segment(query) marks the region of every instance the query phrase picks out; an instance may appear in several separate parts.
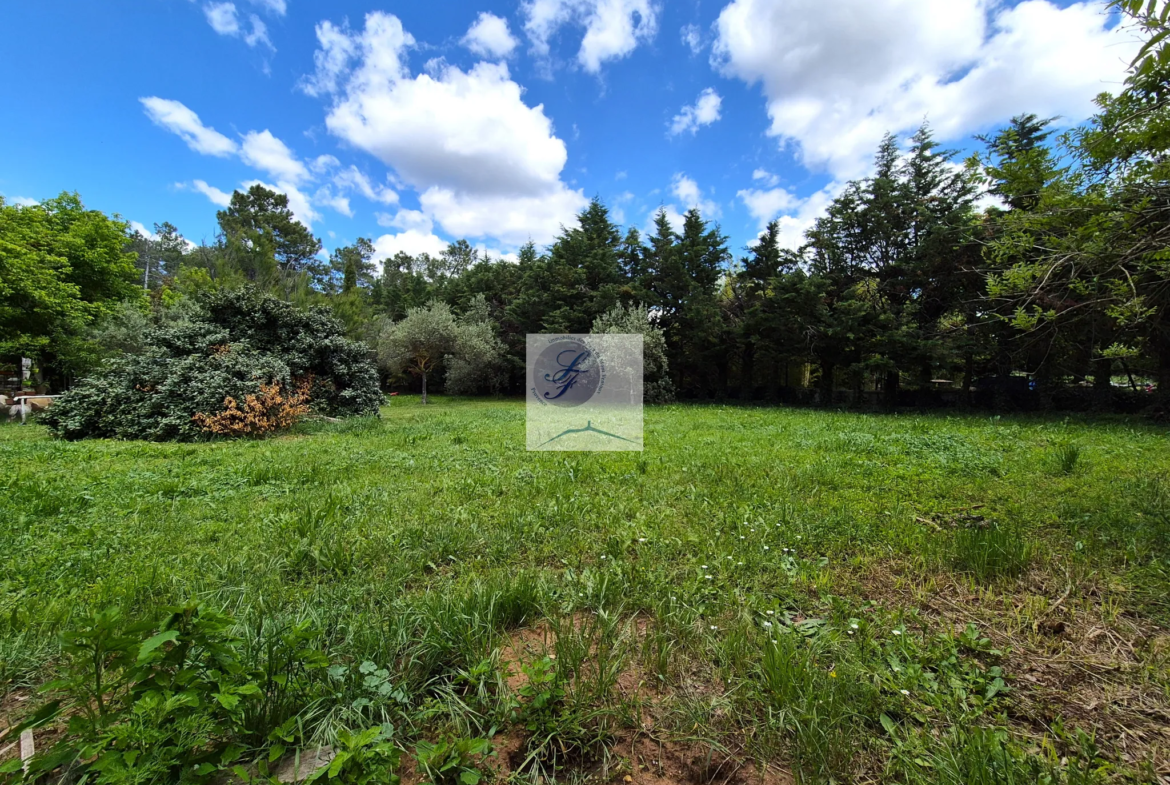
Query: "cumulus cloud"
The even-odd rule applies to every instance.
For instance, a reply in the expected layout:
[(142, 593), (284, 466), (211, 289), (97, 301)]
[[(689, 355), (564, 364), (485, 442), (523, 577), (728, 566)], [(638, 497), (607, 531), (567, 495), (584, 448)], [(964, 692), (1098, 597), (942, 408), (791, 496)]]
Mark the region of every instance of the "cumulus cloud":
[(671, 189), (673, 195), (680, 200), (686, 209), (697, 209), (708, 219), (719, 216), (721, 212), (718, 204), (703, 197), (702, 192), (695, 180), (680, 172), (675, 174), (672, 180)]
[(152, 240), (157, 239), (157, 235), (147, 228), (141, 222), (130, 220), (129, 223), (130, 228), (147, 239)]
[(778, 220), (780, 232), (779, 243), (781, 247), (795, 249), (803, 244), (805, 232), (812, 227), (818, 217), (822, 215), (832, 200), (842, 192), (844, 183), (833, 182), (809, 196), (802, 198), (783, 188), (740, 190), (737, 195), (756, 221), (761, 230), (773, 219)]
[(530, 239), (545, 243), (588, 202), (580, 191), (570, 189), (559, 177), (568, 157), (564, 142), (556, 136), (542, 105), (528, 106), (504, 63), (480, 62), (468, 71), (436, 61), (428, 73), (411, 75), (404, 56), (416, 43), (396, 17), (378, 11), (368, 14), (361, 32), (323, 22), (316, 27), (320, 47), (315, 55), (316, 72), (302, 81), (302, 89), (310, 95), (333, 96), (325, 127), (348, 144), (369, 153), (393, 169), (402, 181), (420, 193), (421, 209), (448, 233), (471, 237), (493, 237), (510, 246)]
[(351, 207), (349, 198), (339, 193), (335, 193), (327, 187), (321, 187), (313, 196), (313, 203), (328, 207), (339, 213), (351, 218), (354, 214)]
[(882, 0), (826, 5), (818, 0), (732, 0), (719, 15), (712, 61), (725, 75), (762, 86), (771, 123), (769, 133), (784, 143), (795, 142), (804, 165), (827, 170), (838, 180), (864, 175), (883, 132), (907, 132), (929, 116), (939, 139), (957, 139), (1026, 111), (1076, 121), (1093, 112), (1092, 98), (1102, 90), (1118, 85), (1137, 46), (1131, 33), (1110, 27), (1099, 3), (1081, 2), (1062, 8), (1046, 0), (1025, 0), (1013, 6), (985, 0)]
[(722, 99), (713, 88), (707, 88), (701, 92), (695, 104), (683, 107), (680, 113), (674, 117), (670, 125), (670, 135), (677, 135), (688, 131), (693, 134), (701, 127), (709, 125), (721, 119), (721, 107)]
[(463, 45), (476, 55), (486, 58), (503, 59), (508, 58), (519, 44), (510, 31), (506, 20), (488, 12), (481, 12), (462, 40)]
[(433, 220), (422, 211), (403, 208), (393, 215), (382, 213), (377, 214), (377, 221), (379, 225), (407, 230), (415, 230), (424, 234), (429, 234), (433, 232)]
[[(16, 196), (14, 197), (5, 197), (5, 199), (9, 204), (13, 204), (17, 206), (24, 207), (34, 206), (39, 204), (38, 200), (28, 197)], [(0, 196), (4, 196), (2, 193)]]
[(243, 136), (240, 152), (241, 159), (247, 164), (263, 171), (277, 178), (293, 183), (301, 183), (310, 177), (309, 170), (282, 141), (274, 136), (267, 129), (261, 132), (250, 131)]
[(433, 256), (437, 256), (447, 248), (448, 242), (432, 233), (420, 231), (416, 229), (411, 229), (395, 234), (384, 234), (373, 241), (375, 252), (373, 260), (379, 262), (391, 257), (400, 252), (404, 252), (412, 256), (416, 256), (422, 253), (427, 253)]
[(639, 43), (651, 40), (656, 35), (661, 5), (650, 0), (528, 0), (521, 6), (525, 19), (524, 27), (536, 55), (547, 58), (551, 50), (551, 39), (563, 26), (583, 27), (585, 31), (577, 55), (577, 61), (589, 73), (598, 73), (605, 62), (622, 58), (632, 53)]
[(238, 148), (235, 142), (211, 128), (203, 125), (197, 114), (180, 102), (156, 97), (139, 98), (148, 116), (155, 124), (180, 136), (194, 152), (222, 157), (226, 157), (236, 153)]

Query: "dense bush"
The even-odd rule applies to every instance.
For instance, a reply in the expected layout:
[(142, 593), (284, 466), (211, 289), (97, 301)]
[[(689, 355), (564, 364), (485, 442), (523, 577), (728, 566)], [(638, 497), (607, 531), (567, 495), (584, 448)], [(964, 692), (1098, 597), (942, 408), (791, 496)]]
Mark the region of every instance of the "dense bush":
[(108, 360), (102, 368), (59, 399), (43, 418), (53, 433), (69, 440), (94, 437), (157, 440), (193, 440), (205, 434), (195, 415), (213, 416), (229, 408), (228, 399), (239, 401), (263, 394), (262, 385), (290, 392), (306, 386), (311, 410), (328, 415), (363, 415), (376, 413), (381, 398), (376, 369), (363, 345), (345, 338), (340, 324), (324, 310), (302, 311), (271, 296), (248, 289), (204, 294), (190, 319), (156, 327), (145, 335), (145, 351)]

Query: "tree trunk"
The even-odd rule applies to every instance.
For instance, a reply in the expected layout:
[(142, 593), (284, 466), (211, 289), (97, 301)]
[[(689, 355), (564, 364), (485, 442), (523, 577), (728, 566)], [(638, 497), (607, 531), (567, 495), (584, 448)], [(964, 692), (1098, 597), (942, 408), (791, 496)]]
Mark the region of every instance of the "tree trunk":
[(427, 375), (424, 371), (421, 376), (422, 380), (421, 401), (422, 405), (427, 405)]
[(833, 363), (827, 362), (821, 362), (821, 377), (820, 381), (821, 397), (821, 404), (825, 406), (831, 406), (834, 386), (834, 377), (835, 367)]
[(967, 408), (971, 408), (973, 404), (974, 363), (973, 352), (969, 350), (966, 352), (963, 389), (964, 395), (964, 400)]
[(892, 409), (896, 407), (898, 398), (898, 393), (900, 381), (900, 376), (897, 370), (887, 371), (884, 387), (884, 392), (887, 406)]

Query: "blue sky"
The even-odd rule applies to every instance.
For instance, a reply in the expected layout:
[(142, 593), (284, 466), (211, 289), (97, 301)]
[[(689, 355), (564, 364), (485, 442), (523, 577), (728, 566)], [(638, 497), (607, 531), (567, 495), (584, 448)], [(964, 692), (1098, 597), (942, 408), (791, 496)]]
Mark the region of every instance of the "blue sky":
[(1091, 113), (1094, 94), (1116, 89), (1136, 44), (1104, 14), (1103, 3), (973, 0), (851, 0), (829, 6), (817, 0), (530, 0), (423, 3), (311, 2), (304, 0), (176, 0), (77, 2), (5, 3), (0, 11), (9, 76), (0, 85), (7, 121), (0, 124), (0, 193), (9, 199), (43, 199), (66, 189), (79, 191), (87, 205), (145, 225), (169, 220), (194, 242), (215, 237), (215, 211), (232, 190), (257, 180), (289, 193), (295, 212), (332, 248), (363, 235), (375, 239), (380, 253), (434, 251), (459, 236), (492, 253), (511, 253), (528, 237), (543, 245), (594, 195), (602, 197), (622, 224), (643, 228), (660, 204), (673, 215), (695, 205), (720, 223), (738, 253), (768, 219), (780, 217), (787, 242), (794, 243), (844, 181), (863, 175), (882, 132), (906, 133), (926, 118), (954, 148), (1024, 110), (1077, 123)]

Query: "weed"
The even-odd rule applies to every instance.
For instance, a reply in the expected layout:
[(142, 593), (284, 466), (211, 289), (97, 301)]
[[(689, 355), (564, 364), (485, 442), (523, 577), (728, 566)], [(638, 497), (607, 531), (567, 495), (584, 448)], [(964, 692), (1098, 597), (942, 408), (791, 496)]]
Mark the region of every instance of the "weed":
[(452, 739), (448, 738), (435, 742), (420, 741), (416, 747), (415, 756), (420, 772), (426, 776), (433, 785), (477, 785), (484, 777), (484, 758), (495, 753), (489, 740), (484, 738), (466, 738)]
[(1058, 473), (1066, 475), (1070, 475), (1075, 472), (1082, 457), (1082, 448), (1076, 442), (1068, 441), (1062, 441), (1055, 444), (1051, 449), (1053, 463)]
[(1016, 577), (1026, 569), (1032, 558), (1033, 549), (1023, 535), (1018, 526), (991, 521), (983, 521), (979, 524), (957, 529), (951, 544), (950, 562), (955, 570), (971, 575), (982, 582), (1004, 577)]

